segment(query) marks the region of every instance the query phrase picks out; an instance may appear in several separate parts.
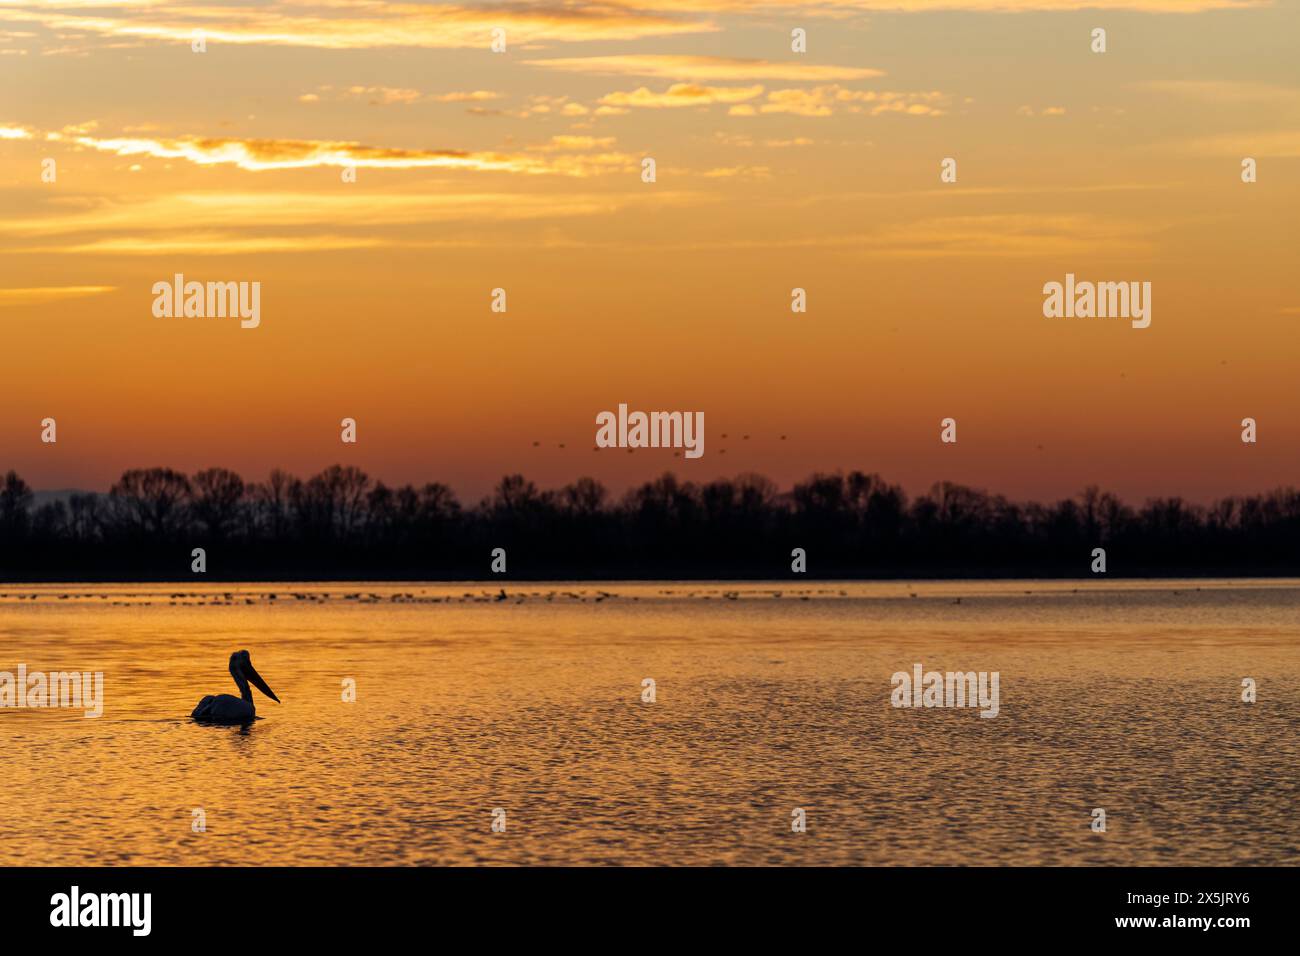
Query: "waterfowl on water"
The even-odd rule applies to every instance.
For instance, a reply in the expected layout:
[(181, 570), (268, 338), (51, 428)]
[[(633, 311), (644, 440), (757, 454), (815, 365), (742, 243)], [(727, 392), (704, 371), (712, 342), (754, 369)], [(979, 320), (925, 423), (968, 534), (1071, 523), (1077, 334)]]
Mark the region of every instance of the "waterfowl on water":
[(250, 688), (250, 682), (264, 694), (279, 703), (279, 699), (254, 668), (248, 650), (240, 650), (231, 655), (228, 669), (240, 692), (240, 697), (226, 694), (204, 696), (190, 715), (195, 720), (212, 723), (243, 724), (256, 718), (255, 706)]

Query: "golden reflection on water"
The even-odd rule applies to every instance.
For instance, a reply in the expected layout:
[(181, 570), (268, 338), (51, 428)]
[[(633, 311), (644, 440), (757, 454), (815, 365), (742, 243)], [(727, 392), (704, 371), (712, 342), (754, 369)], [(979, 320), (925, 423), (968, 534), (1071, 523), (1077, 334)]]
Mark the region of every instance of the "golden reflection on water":
[[(1300, 766), (1300, 582), (1015, 582), (928, 583), (446, 584), (0, 586), (0, 671), (103, 670), (106, 712), (97, 720), (66, 710), (0, 710), (6, 780), (0, 804), (0, 865), (26, 864), (1294, 864), (1300, 860), (1297, 771)], [(977, 710), (892, 709), (890, 675), (918, 662), (927, 669), (1000, 671), (1000, 716), (981, 720)], [(258, 721), (246, 729), (198, 726), (187, 715), (205, 693), (236, 693), (226, 662), (241, 647), (284, 703), (257, 696)], [(1258, 681), (1259, 702), (1241, 703), (1242, 678)], [(793, 808), (807, 810), (808, 833), (790, 832)], [(1094, 807), (1106, 809), (1108, 833), (1089, 831)], [(641, 702), (643, 678), (657, 681), (657, 702)], [(506, 833), (491, 832), (493, 809), (507, 810)], [(356, 679), (356, 703), (341, 700), (347, 677)], [(207, 832), (192, 832), (193, 810), (203, 809)]]

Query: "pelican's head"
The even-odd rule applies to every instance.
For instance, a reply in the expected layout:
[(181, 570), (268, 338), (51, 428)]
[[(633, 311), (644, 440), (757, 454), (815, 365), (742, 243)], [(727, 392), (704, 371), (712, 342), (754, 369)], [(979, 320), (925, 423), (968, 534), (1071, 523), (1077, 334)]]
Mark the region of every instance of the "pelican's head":
[(240, 650), (231, 655), (229, 667), (232, 675), (237, 677), (241, 675), (264, 694), (279, 703), (279, 699), (257, 672), (251, 663), (250, 653), (246, 650)]

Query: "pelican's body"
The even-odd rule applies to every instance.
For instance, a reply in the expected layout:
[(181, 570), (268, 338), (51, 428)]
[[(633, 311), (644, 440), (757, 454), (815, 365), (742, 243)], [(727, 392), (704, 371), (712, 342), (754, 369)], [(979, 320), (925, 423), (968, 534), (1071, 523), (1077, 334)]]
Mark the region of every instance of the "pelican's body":
[(203, 697), (191, 714), (192, 719), (215, 723), (242, 724), (255, 720), (256, 712), (250, 686), (250, 682), (269, 697), (279, 703), (279, 699), (252, 666), (248, 650), (240, 650), (231, 655), (229, 670), (240, 692), (239, 698), (229, 694), (211, 695)]

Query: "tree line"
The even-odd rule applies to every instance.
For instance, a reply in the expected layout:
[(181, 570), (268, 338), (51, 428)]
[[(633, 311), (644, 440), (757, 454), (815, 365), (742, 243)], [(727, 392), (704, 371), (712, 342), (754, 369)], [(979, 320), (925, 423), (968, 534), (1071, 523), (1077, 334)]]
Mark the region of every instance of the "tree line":
[[(0, 485), (0, 578), (7, 580), (384, 580), (489, 579), (492, 549), (506, 549), (507, 578), (790, 578), (793, 548), (803, 548), (810, 578), (987, 577), (1090, 577), (1096, 548), (1106, 550), (1106, 572), (1113, 576), (1300, 575), (1300, 491), (1290, 487), (1198, 505), (1179, 498), (1154, 498), (1136, 508), (1095, 487), (1053, 504), (1025, 503), (943, 480), (911, 500), (899, 486), (862, 471), (813, 475), (784, 492), (756, 473), (696, 484), (667, 473), (616, 496), (591, 477), (545, 491), (520, 474), (506, 476), (479, 503), (465, 507), (446, 484), (388, 486), (352, 466), (334, 465), (305, 480), (276, 469), (263, 482), (248, 482), (228, 469), (211, 468), (189, 475), (167, 467), (127, 470), (107, 493), (84, 493), (36, 504), (30, 487), (11, 470)], [(207, 575), (194, 575), (190, 566), (192, 548), (206, 551)]]

